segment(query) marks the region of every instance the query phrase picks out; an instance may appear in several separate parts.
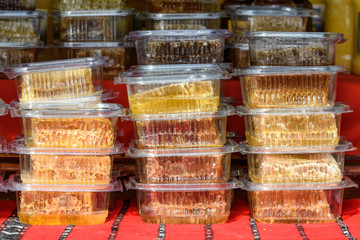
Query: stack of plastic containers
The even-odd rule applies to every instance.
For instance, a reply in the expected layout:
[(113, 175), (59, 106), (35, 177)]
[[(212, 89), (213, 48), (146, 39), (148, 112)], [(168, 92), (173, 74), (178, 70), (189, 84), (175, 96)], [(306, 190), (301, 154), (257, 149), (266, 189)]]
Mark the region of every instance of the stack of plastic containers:
[[(5, 1), (5, 3), (1, 3), (0, 18), (0, 56), (1, 54), (0, 63), (0, 69), (15, 64), (28, 63), (36, 61), (36, 53), (38, 48), (42, 48), (44, 45), (45, 35), (47, 23), (47, 12), (43, 11), (35, 11), (35, 0), (23, 0), (19, 1)], [(5, 78), (5, 75), (0, 75), (0, 78)]]
[[(267, 19), (268, 23), (280, 27), (275, 23), (279, 17), (263, 18), (255, 14), (241, 20), (249, 23), (251, 32), (242, 34), (249, 42), (250, 67), (234, 70), (234, 74), (240, 77), (244, 105), (237, 108), (237, 113), (245, 118), (245, 129), (247, 141), (240, 144), (242, 154), (248, 154), (248, 177), (241, 177), (242, 189), (247, 190), (251, 209), (251, 215), (258, 221), (268, 223), (319, 223), (336, 221), (341, 215), (344, 188), (358, 186), (343, 175), (345, 152), (354, 149), (351, 143), (340, 138), (341, 114), (351, 111), (348, 106), (335, 102), (337, 82), (345, 72), (343, 66), (334, 66), (336, 45), (344, 41), (342, 34), (328, 33), (304, 33), (306, 24), (301, 17), (293, 17), (279, 23), (288, 25), (275, 29), (257, 27), (256, 20)], [(298, 32), (260, 32), (264, 30), (284, 30), (288, 31), (292, 29)], [(296, 23), (300, 24), (304, 28), (297, 28)]]
[(122, 191), (122, 184), (112, 177), (113, 161), (113, 155), (125, 152), (122, 145), (116, 142), (118, 118), (123, 112), (122, 107), (116, 104), (102, 103), (102, 90), (103, 68), (112, 63), (106, 58), (83, 58), (75, 59), (18, 65), (8, 67), (4, 73), (10, 78), (15, 78), (17, 83), (19, 100), (11, 103), (10, 108), (12, 116), (21, 118), (24, 137), (14, 140), (10, 146), (10, 152), (20, 154), (20, 175), (11, 176), (8, 183), (8, 189), (17, 192), (17, 205), (19, 218), (23, 223), (35, 225), (62, 225), (67, 224), (78, 225), (103, 224), (107, 217), (111, 191)]
[(130, 9), (126, 9), (126, 0), (112, 0), (108, 1), (96, 0), (81, 0), (77, 1), (61, 0), (54, 0), (54, 7), (52, 12), (54, 28), (54, 39), (53, 46), (59, 48), (60, 57), (64, 59), (90, 57), (106, 56), (114, 60), (114, 65), (104, 68), (104, 79), (110, 80), (114, 78), (117, 74), (126, 70), (131, 65), (136, 64), (135, 52), (134, 45), (124, 41), (125, 36), (132, 30), (134, 12)]

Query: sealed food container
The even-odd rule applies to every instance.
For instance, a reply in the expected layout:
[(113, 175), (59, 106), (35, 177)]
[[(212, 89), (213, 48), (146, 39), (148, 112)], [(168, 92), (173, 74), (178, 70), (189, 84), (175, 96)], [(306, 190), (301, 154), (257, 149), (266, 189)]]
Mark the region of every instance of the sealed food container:
[(140, 216), (143, 222), (157, 224), (215, 224), (228, 222), (227, 221), (230, 214), (231, 200), (233, 189), (239, 188), (239, 181), (236, 179), (223, 183), (178, 184), (155, 184), (141, 183), (136, 179), (132, 177), (125, 185), (128, 190), (132, 189), (137, 190), (137, 201)]
[(259, 147), (277, 147), (300, 146), (337, 146), (340, 139), (340, 130), (341, 114), (353, 111), (348, 106), (336, 103), (334, 107), (316, 108), (292, 108), (286, 109), (282, 108), (278, 109), (249, 109), (242, 106), (237, 107), (239, 116), (244, 116), (245, 120), (245, 128), (246, 138), (250, 146)]
[(225, 57), (227, 57), (226, 62), (231, 62), (235, 68), (239, 68), (248, 66), (250, 65), (249, 60), (249, 47), (248, 43), (227, 42), (226, 44), (225, 53)]
[(324, 183), (293, 183), (261, 184), (251, 182), (244, 178), (240, 179), (241, 185), (241, 189), (248, 191), (248, 198), (250, 206), (250, 212), (256, 221), (266, 223), (320, 223), (335, 222), (340, 218), (342, 211), (343, 197), (344, 189), (359, 186), (345, 176), (342, 181), (338, 182)]
[(220, 104), (217, 112), (181, 113), (174, 114), (140, 115), (129, 114), (123, 119), (127, 120), (134, 121), (134, 125), (137, 148), (144, 149), (179, 148), (193, 148), (216, 147), (222, 147), (226, 142), (227, 117), (235, 114), (235, 109), (230, 105), (224, 104)]
[(130, 33), (127, 39), (131, 41), (135, 41), (138, 63), (140, 65), (177, 64), (193, 64), (216, 63), (222, 63), (223, 61), (224, 47), (225, 39), (231, 37), (231, 33), (230, 30), (220, 29), (207, 29), (205, 30), (175, 30), (165, 31), (161, 30), (147, 31), (135, 31)]
[(118, 78), (115, 78), (115, 84), (127, 84), (127, 89), (130, 109), (132, 114), (140, 115), (145, 114), (183, 113), (196, 112), (217, 112), (220, 100), (220, 85), (221, 79), (230, 79), (229, 73), (220, 66), (216, 64), (195, 64), (185, 65), (175, 65), (147, 66), (140, 68), (133, 68), (126, 72), (120, 73)]
[(179, 13), (175, 14), (157, 13), (147, 13), (140, 17), (145, 26), (145, 30), (175, 30), (198, 29), (221, 29), (221, 18), (223, 14), (220, 12), (213, 13)]
[(4, 0), (0, 1), (0, 10), (35, 10), (35, 8), (36, 0)]
[(0, 42), (37, 42), (45, 40), (47, 19), (47, 11), (0, 11)]
[(230, 7), (226, 9), (231, 18), (232, 30), (234, 34), (242, 35), (244, 32), (269, 31), (296, 32), (306, 32), (307, 25), (309, 18), (313, 16), (313, 10), (302, 8), (280, 7), (251, 6), (250, 6), (244, 7)]
[(54, 19), (54, 41), (57, 42), (108, 42), (106, 41), (120, 42), (124, 41), (125, 36), (128, 34), (132, 27), (132, 20), (134, 12), (131, 10), (82, 10), (78, 11), (53, 11), (52, 15)]
[(158, 13), (188, 13), (209, 12), (214, 12), (220, 9), (219, 0), (146, 0), (146, 8), (147, 12)]
[(122, 191), (122, 184), (114, 179), (111, 184), (95, 185), (59, 184), (45, 184), (23, 183), (21, 179), (20, 175), (11, 175), (9, 179), (7, 188), (11, 191), (16, 191), (17, 205), (17, 211), (19, 219), (22, 223), (33, 225), (90, 225), (101, 224), (105, 222), (108, 215), (110, 196), (110, 192), (118, 191)]
[(66, 101), (70, 98), (83, 98), (95, 96), (100, 96), (102, 92), (103, 67), (109, 66), (114, 63), (106, 57), (97, 57), (95, 58), (84, 58), (32, 63), (16, 65), (5, 68), (3, 72), (10, 80), (15, 78), (16, 82), (18, 95), (20, 102), (30, 102), (57, 101)]
[(103, 79), (107, 80), (111, 80), (121, 72), (123, 72), (133, 65), (137, 65), (136, 58), (136, 54), (135, 47), (133, 43), (102, 42), (59, 42), (54, 44), (54, 47), (59, 48), (60, 57), (63, 59), (79, 58), (92, 57), (107, 57), (112, 60), (113, 60), (113, 64), (111, 66), (107, 66), (103, 68)]
[(161, 149), (138, 149), (134, 143), (130, 145), (127, 155), (133, 158), (137, 158), (139, 176), (140, 182), (149, 183), (206, 183), (227, 182), (230, 176), (231, 153), (238, 151), (238, 145), (233, 141), (229, 139), (223, 147), (203, 148)]
[(296, 147), (251, 147), (245, 142), (240, 143), (241, 154), (247, 154), (248, 162), (248, 174), (252, 182), (257, 183), (304, 183), (327, 182), (340, 182), (343, 177), (344, 168), (345, 152), (355, 150), (355, 149), (350, 142), (344, 140), (340, 140), (339, 145), (334, 147), (324, 146)]
[(250, 59), (250, 65), (265, 66), (322, 66), (335, 65), (336, 51), (338, 43), (342, 43), (346, 41), (342, 33), (318, 33), (320, 32), (308, 33), (280, 32), (252, 32), (244, 34), (244, 37), (248, 39), (249, 43)]
[(0, 116), (7, 115), (8, 113), (8, 105), (6, 104), (5, 103), (1, 98), (0, 100)]
[(53, 9), (56, 10), (63, 11), (84, 10), (101, 10), (118, 9), (122, 9), (126, 8), (126, 0), (73, 0), (55, 0), (54, 2)]
[(344, 66), (322, 66), (318, 67), (298, 66), (286, 66), (282, 67), (272, 66), (254, 66), (245, 68), (232, 70), (233, 75), (240, 78), (243, 101), (244, 105), (249, 108), (298, 108), (329, 107), (334, 106), (335, 102), (337, 81), (345, 71)]
[(11, 117), (22, 117), (22, 122), (25, 141), (25, 146), (30, 147), (57, 148), (111, 148), (115, 146), (118, 118), (123, 115), (123, 109), (119, 104), (101, 103), (76, 103), (68, 105), (62, 104), (41, 104), (31, 108), (27, 108), (27, 106), (19, 103), (13, 102), (10, 107)]
[(21, 138), (11, 141), (9, 153), (19, 154), (20, 164), (21, 179), (23, 183), (50, 184), (90, 184), (95, 185), (110, 184), (113, 174), (113, 159), (115, 154), (120, 154), (124, 153), (124, 145), (118, 143), (112, 148), (90, 148), (86, 149), (78, 148), (48, 148), (26, 147), (24, 139)]

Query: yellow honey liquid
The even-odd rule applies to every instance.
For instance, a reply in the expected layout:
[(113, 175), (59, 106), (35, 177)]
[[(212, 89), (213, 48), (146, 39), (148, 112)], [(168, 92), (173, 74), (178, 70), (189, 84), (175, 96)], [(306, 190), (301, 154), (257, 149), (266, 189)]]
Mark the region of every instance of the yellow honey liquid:
[(205, 217), (193, 217), (189, 216), (179, 217), (156, 216), (141, 216), (142, 221), (146, 223), (159, 224), (217, 224), (226, 223), (228, 220), (229, 214), (224, 214), (226, 215), (218, 215), (209, 217), (203, 216)]

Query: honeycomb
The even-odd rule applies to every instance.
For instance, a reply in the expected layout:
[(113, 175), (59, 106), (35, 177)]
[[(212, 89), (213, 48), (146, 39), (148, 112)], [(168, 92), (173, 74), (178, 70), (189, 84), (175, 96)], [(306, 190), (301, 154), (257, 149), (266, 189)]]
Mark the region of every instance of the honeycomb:
[(254, 16), (250, 18), (249, 17), (250, 27), (250, 31), (270, 31), (291, 32), (305, 32), (306, 28), (306, 23), (307, 21), (301, 17), (288, 17), (266, 16)]
[(35, 29), (33, 24), (32, 19), (21, 18), (17, 19), (11, 18), (13, 19), (0, 19), (0, 41), (5, 42), (35, 42), (39, 40), (37, 34), (35, 33)]
[(217, 9), (216, 8), (210, 0), (210, 2), (202, 0), (147, 0), (146, 2), (147, 6), (147, 10), (148, 12), (157, 13), (187, 13), (208, 12), (212, 12)]
[(78, 10), (89, 10), (108, 9), (122, 9), (126, 7), (126, 1), (124, 0), (58, 0), (54, 2), (54, 9), (61, 11)]

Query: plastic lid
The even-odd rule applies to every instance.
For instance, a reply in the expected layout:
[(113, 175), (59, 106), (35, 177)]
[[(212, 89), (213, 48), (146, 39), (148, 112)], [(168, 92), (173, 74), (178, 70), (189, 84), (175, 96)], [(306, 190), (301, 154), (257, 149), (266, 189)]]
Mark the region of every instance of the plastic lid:
[(282, 7), (278, 7), (252, 6), (244, 6), (240, 7), (237, 7), (227, 8), (227, 13), (231, 15), (242, 16), (274, 16), (281, 17), (285, 16), (290, 17), (311, 17), (314, 15), (314, 11), (309, 9), (303, 8)]
[(227, 190), (236, 189), (240, 187), (240, 183), (238, 179), (234, 178), (230, 181), (225, 183), (203, 183), (181, 184), (154, 184), (142, 183), (135, 177), (129, 177), (129, 181), (125, 181), (124, 184), (127, 190), (139, 190), (157, 192), (169, 192), (176, 191), (181, 192), (206, 191), (210, 191)]
[(0, 116), (7, 115), (8, 113), (8, 106), (7, 103), (6, 105), (4, 101), (0, 99)]
[(20, 174), (14, 174), (9, 177), (7, 189), (11, 191), (33, 191), (48, 192), (52, 191), (57, 192), (108, 192), (123, 191), (122, 183), (115, 178), (113, 178), (112, 184), (92, 185), (67, 184), (42, 184), (24, 183), (22, 182)]
[(205, 64), (179, 64), (159, 65), (135, 65), (130, 67), (129, 70), (136, 71), (136, 70), (145, 71), (162, 72), (164, 68), (164, 71), (177, 71), (182, 72), (186, 71), (189, 72), (194, 71), (198, 71), (204, 69), (211, 69), (219, 67), (223, 70), (232, 71), (233, 67), (233, 63), (209, 63)]
[(38, 41), (40, 42), (0, 42), (0, 47), (3, 48), (18, 48), (22, 49), (37, 48), (43, 48), (44, 46), (44, 42), (42, 41)]
[(84, 10), (64, 11), (53, 11), (51, 12), (51, 16), (62, 17), (87, 17), (91, 18), (101, 16), (105, 17), (122, 16), (127, 16), (135, 14), (133, 9), (126, 9), (124, 10)]
[(221, 65), (215, 64), (176, 64), (172, 65), (151, 65), (144, 67), (138, 67), (140, 68), (133, 67), (129, 70), (125, 72), (120, 73), (119, 76), (114, 78), (115, 84), (148, 84), (161, 83), (184, 82), (191, 82), (208, 80), (221, 79), (230, 79), (231, 77), (228, 70), (222, 68)]
[(245, 51), (249, 51), (249, 44), (247, 43), (242, 43), (232, 42), (228, 42), (225, 44), (225, 48), (234, 48), (239, 49)]
[(240, 142), (239, 146), (240, 148), (240, 152), (243, 154), (287, 154), (322, 153), (327, 153), (346, 152), (356, 150), (356, 147), (353, 146), (351, 142), (341, 139), (338, 145), (336, 146), (306, 146), (284, 147), (257, 147), (249, 146), (246, 141)]
[(241, 106), (236, 107), (237, 112), (239, 116), (243, 116), (266, 115), (298, 115), (321, 114), (339, 114), (353, 112), (351, 108), (348, 106), (340, 103), (336, 103), (334, 107), (311, 108), (276, 108), (260, 109), (262, 108), (256, 109), (252, 109)]
[(54, 42), (53, 45), (53, 47), (58, 48), (73, 48), (75, 49), (88, 48), (134, 48), (135, 46), (136, 45), (132, 42)]
[(58, 104), (40, 104), (36, 105), (34, 104), (32, 108), (27, 108), (23, 106), (18, 102), (12, 102), (10, 105), (10, 112), (12, 117), (35, 118), (90, 118), (107, 117), (105, 118), (114, 117), (120, 117), (124, 115), (124, 109), (121, 105), (112, 103), (80, 103)]
[(160, 38), (167, 37), (211, 37), (209, 36), (215, 37), (228, 38), (232, 36), (231, 31), (226, 29), (206, 29), (202, 30), (163, 30), (141, 31), (134, 31), (130, 32), (128, 37), (125, 39), (132, 41), (145, 38), (156, 37), (162, 37)]
[(109, 66), (113, 65), (113, 60), (111, 60), (107, 57), (95, 57), (91, 58), (79, 58), (60, 60), (54, 61), (38, 62), (22, 64), (14, 65), (5, 68), (3, 72), (9, 79), (15, 78), (23, 74), (36, 72), (40, 72), (59, 71), (70, 69), (75, 69), (89, 67), (102, 67)]
[(212, 13), (146, 13), (140, 16), (140, 19), (145, 20), (150, 20), (148, 19), (155, 20), (167, 20), (192, 19), (220, 19), (224, 14), (221, 12), (214, 12)]
[(250, 181), (245, 177), (240, 177), (240, 181), (241, 187), (239, 187), (243, 190), (250, 191), (264, 191), (287, 190), (314, 190), (318, 189), (323, 190), (334, 190), (339, 189), (350, 188), (354, 187), (358, 188), (358, 185), (349, 178), (345, 176), (341, 182), (333, 182), (327, 183), (323, 182), (317, 183), (286, 183), (266, 184), (262, 184), (254, 183)]
[(36, 11), (8, 11), (2, 10), (4, 11), (0, 11), (0, 19), (7, 18), (43, 18), (47, 17), (47, 11), (40, 11), (42, 10)]
[(124, 116), (123, 120), (134, 121), (151, 121), (162, 120), (160, 121), (168, 120), (172, 120), (176, 119), (178, 120), (193, 119), (214, 118), (226, 117), (229, 116), (236, 115), (236, 111), (234, 107), (228, 104), (220, 104), (218, 108), (218, 111), (214, 112), (198, 112), (184, 113), (162, 114), (131, 114), (130, 110), (125, 111), (127, 112), (126, 116)]
[(0, 176), (0, 192), (7, 192), (7, 189), (4, 182), (3, 177), (4, 176)]
[(52, 148), (26, 147), (24, 138), (13, 139), (9, 145), (9, 153), (20, 154), (24, 154), (29, 155), (27, 154), (46, 155), (88, 155), (95, 156), (123, 154), (125, 151), (124, 145), (117, 142), (114, 148)]
[(130, 143), (128, 151), (126, 155), (133, 158), (148, 157), (163, 157), (172, 156), (170, 157), (177, 156), (202, 156), (206, 155), (225, 154), (237, 152), (239, 151), (239, 148), (235, 141), (228, 139), (226, 143), (223, 147), (201, 148), (187, 148), (165, 149), (139, 149), (135, 147), (135, 142)]
[(279, 40), (286, 39), (291, 39), (292, 41), (296, 40), (303, 41), (303, 39), (313, 40), (316, 39), (320, 39), (323, 41), (335, 41), (339, 43), (346, 41), (343, 34), (341, 33), (319, 32), (276, 32), (266, 31), (262, 32), (258, 31), (260, 32), (248, 32), (244, 33), (243, 37), (246, 38), (250, 39), (250, 40), (254, 38), (271, 38), (274, 43)]
[(0, 137), (0, 153), (7, 153), (7, 142), (5, 138), (1, 136)]
[(343, 66), (248, 66), (250, 67), (242, 68), (234, 68), (231, 75), (238, 76), (258, 75), (279, 74), (300, 74), (323, 73), (329, 73), (346, 72), (345, 67)]

